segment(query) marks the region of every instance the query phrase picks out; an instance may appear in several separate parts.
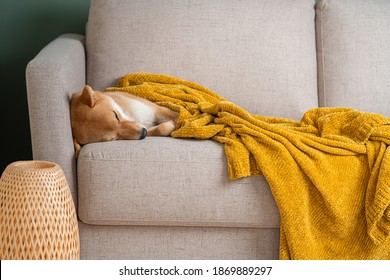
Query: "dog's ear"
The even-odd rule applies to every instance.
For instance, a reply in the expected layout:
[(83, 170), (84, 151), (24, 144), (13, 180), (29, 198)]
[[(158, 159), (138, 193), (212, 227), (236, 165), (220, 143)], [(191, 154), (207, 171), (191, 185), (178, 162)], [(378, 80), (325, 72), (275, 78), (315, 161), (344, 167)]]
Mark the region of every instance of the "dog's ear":
[(73, 139), (75, 154), (75, 159), (77, 160), (81, 147), (81, 145), (74, 139)]
[(96, 93), (90, 86), (86, 85), (85, 86), (82, 92), (81, 97), (81, 101), (85, 104), (92, 108), (93, 107), (94, 107), (97, 97), (97, 95)]

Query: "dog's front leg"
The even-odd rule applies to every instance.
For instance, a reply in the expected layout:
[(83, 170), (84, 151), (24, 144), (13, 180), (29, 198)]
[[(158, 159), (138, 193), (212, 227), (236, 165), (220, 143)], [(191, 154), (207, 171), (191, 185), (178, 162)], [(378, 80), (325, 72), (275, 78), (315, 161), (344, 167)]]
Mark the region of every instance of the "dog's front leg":
[(174, 131), (176, 126), (176, 122), (171, 120), (170, 121), (164, 122), (155, 126), (149, 128), (148, 131), (148, 136), (168, 136)]

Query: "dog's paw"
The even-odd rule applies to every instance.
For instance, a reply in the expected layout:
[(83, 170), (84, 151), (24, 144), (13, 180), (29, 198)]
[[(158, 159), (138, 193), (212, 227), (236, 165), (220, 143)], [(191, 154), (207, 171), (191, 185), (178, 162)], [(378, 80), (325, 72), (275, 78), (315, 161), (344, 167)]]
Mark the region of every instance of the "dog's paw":
[(170, 122), (166, 122), (159, 125), (159, 129), (162, 136), (169, 136), (175, 129), (175, 123), (172, 121), (168, 121)]
[(149, 129), (148, 131), (148, 135), (151, 136), (168, 136), (175, 130), (176, 126), (174, 121), (167, 121), (169, 122), (165, 122), (158, 125)]

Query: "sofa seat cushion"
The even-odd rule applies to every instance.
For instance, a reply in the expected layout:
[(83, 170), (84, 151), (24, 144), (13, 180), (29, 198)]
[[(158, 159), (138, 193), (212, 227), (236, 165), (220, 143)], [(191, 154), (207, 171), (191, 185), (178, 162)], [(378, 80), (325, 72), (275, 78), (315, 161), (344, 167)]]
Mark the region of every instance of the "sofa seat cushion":
[(228, 181), (227, 165), (222, 144), (209, 140), (176, 139), (168, 137), (150, 137), (140, 141), (118, 141), (90, 144), (83, 147), (79, 155), (78, 166), (79, 219), (88, 224), (101, 225), (142, 225), (165, 226), (197, 226), (275, 228), (279, 227), (279, 212), (268, 186), (263, 176), (255, 176), (232, 181)]

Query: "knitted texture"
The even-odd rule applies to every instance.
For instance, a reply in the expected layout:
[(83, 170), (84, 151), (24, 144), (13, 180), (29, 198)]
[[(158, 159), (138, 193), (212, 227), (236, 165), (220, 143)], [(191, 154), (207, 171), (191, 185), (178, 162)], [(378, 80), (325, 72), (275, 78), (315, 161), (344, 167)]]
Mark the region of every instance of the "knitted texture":
[(173, 137), (182, 138), (210, 139), (223, 143), (228, 164), (229, 178), (233, 180), (252, 175), (265, 175), (279, 209), (281, 218), (280, 239), (280, 259), (390, 259), (390, 148), (390, 119), (380, 115), (361, 112), (346, 108), (317, 108), (306, 112), (300, 122), (285, 119), (253, 115), (202, 86), (195, 83), (164, 75), (143, 73), (136, 73), (125, 76), (119, 80), (118, 87), (108, 88), (107, 91), (124, 91), (153, 101), (159, 105), (165, 106), (180, 113), (176, 129), (172, 134)]

